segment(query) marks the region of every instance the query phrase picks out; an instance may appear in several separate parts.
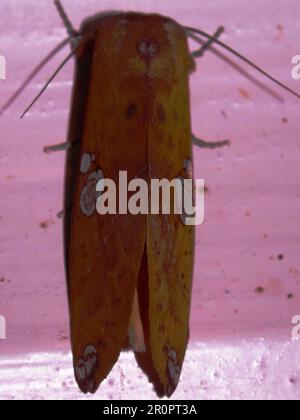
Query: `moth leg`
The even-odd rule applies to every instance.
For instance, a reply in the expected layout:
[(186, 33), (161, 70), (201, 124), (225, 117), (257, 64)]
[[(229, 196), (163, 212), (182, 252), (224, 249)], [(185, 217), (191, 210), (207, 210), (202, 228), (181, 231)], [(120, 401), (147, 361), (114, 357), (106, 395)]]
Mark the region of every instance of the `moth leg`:
[(60, 211), (59, 211), (56, 216), (58, 218), (56, 219), (62, 220), (63, 219), (65, 214), (65, 210), (64, 209)]
[(203, 44), (200, 49), (197, 50), (192, 53), (192, 55), (194, 58), (198, 58), (203, 56), (206, 51), (207, 50), (211, 47), (214, 42), (214, 40), (218, 39), (225, 30), (226, 29), (222, 26), (220, 26), (216, 31), (212, 37), (212, 38), (206, 41), (203, 41)]
[(61, 151), (65, 151), (69, 149), (71, 147), (71, 143), (69, 142), (64, 142), (66, 143), (56, 144), (58, 145), (46, 146), (43, 149), (43, 151), (44, 153), (49, 154), (53, 152)]
[(71, 36), (76, 37), (78, 34), (76, 30), (74, 28), (71, 22), (68, 17), (66, 12), (64, 9), (63, 5), (62, 5), (60, 0), (54, 0), (54, 3), (62, 20), (65, 27), (67, 31), (69, 36)]
[(215, 149), (220, 148), (226, 146), (230, 146), (231, 142), (227, 139), (220, 141), (215, 142), (211, 142), (205, 141), (196, 137), (192, 134), (192, 143), (197, 146), (201, 148), (211, 149)]
[(71, 39), (71, 41), (70, 41), (72, 49), (76, 48), (81, 38), (79, 33), (74, 28), (62, 4), (60, 0), (54, 0), (54, 3), (62, 20), (68, 34)]

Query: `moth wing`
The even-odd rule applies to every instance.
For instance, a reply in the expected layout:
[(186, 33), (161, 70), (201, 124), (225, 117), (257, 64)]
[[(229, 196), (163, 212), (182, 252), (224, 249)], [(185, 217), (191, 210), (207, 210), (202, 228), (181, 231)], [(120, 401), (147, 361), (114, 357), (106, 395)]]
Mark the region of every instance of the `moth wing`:
[[(136, 353), (137, 360), (154, 384), (156, 391), (160, 396), (172, 394), (177, 387), (189, 337), (189, 321), (194, 255), (194, 228), (183, 224), (180, 214), (149, 214), (147, 218), (147, 228), (146, 249), (139, 278), (139, 283), (141, 313), (145, 329), (146, 353)], [(185, 34), (181, 26), (172, 21), (157, 24), (152, 37), (158, 40), (160, 55), (149, 70), (156, 73), (156, 80), (152, 82), (153, 98), (148, 135), (148, 152), (150, 171), (150, 179), (162, 179), (173, 180), (181, 177), (187, 178), (190, 171), (192, 159), (188, 75), (192, 67)]]
[[(146, 217), (142, 215), (132, 215), (98, 214), (95, 207), (96, 198), (95, 193), (96, 183), (103, 177), (114, 180), (118, 192), (120, 170), (127, 170), (129, 179), (134, 178), (145, 170), (147, 163), (147, 137), (145, 119), (136, 117), (134, 103), (143, 103), (144, 90), (138, 87), (133, 91), (132, 85), (136, 86), (129, 73), (118, 70), (127, 66), (126, 50), (121, 42), (116, 45), (116, 37), (122, 40), (125, 35), (120, 29), (119, 17), (112, 17), (102, 22), (94, 42), (87, 96), (84, 115), (77, 115), (84, 118), (81, 138), (76, 163), (76, 187), (67, 186), (66, 190), (74, 194), (67, 199), (70, 205), (66, 227), (67, 234), (66, 255), (71, 326), (71, 336), (75, 375), (79, 386), (83, 392), (95, 392), (100, 383), (109, 373), (126, 341), (128, 325), (133, 303), (134, 293), (145, 247), (146, 227)], [(67, 183), (73, 182), (69, 175)], [(117, 194), (117, 207), (119, 202)]]

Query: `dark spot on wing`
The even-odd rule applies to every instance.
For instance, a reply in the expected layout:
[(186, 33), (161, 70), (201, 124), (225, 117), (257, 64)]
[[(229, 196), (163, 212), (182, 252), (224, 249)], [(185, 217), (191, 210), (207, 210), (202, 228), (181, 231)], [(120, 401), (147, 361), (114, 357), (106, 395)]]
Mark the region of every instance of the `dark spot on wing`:
[(129, 103), (126, 110), (124, 116), (125, 114), (125, 118), (129, 119), (133, 117), (135, 114), (136, 116), (137, 110), (137, 106), (133, 103)]
[(162, 105), (158, 105), (156, 109), (157, 116), (159, 123), (164, 124), (166, 121), (166, 116), (165, 111)]

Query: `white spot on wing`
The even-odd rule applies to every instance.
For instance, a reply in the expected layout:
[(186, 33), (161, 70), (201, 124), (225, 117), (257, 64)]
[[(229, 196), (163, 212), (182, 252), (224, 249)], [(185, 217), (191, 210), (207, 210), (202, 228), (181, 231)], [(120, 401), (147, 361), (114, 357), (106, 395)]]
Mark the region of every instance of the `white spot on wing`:
[(89, 153), (85, 153), (82, 155), (80, 167), (80, 171), (82, 174), (86, 174), (89, 170), (92, 162), (92, 157)]
[(85, 366), (84, 361), (83, 359), (79, 359), (75, 368), (75, 373), (76, 377), (79, 382), (85, 379), (86, 375), (86, 370)]
[(90, 345), (85, 348), (83, 357), (78, 359), (78, 361), (75, 367), (75, 372), (76, 378), (82, 389), (86, 391), (93, 392), (94, 388), (94, 381), (93, 377), (98, 361), (97, 351), (95, 345)]
[(80, 200), (80, 208), (82, 212), (85, 216), (89, 217), (93, 215), (96, 209), (96, 200), (97, 196), (96, 191), (96, 186), (98, 182), (102, 179), (104, 179), (104, 175), (102, 170), (98, 170), (90, 174), (88, 178), (87, 183), (84, 187), (81, 193)]
[(91, 345), (89, 346), (87, 346), (84, 353), (84, 358), (86, 369), (87, 376), (90, 376), (96, 366), (97, 362), (97, 351), (95, 347), (96, 346)]
[(177, 354), (175, 350), (174, 349), (170, 349), (169, 351), (168, 358), (168, 371), (170, 379), (174, 387), (176, 387), (179, 381), (181, 371), (181, 367), (177, 360)]

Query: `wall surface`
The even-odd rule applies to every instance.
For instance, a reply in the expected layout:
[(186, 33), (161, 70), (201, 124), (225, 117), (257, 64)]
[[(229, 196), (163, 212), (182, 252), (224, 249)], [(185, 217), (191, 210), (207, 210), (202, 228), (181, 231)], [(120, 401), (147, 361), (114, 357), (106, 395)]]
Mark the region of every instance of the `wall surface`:
[[(191, 343), (182, 379), (173, 398), (191, 399), (234, 398), (300, 398), (299, 342), (291, 342), (292, 317), (300, 313), (300, 231), (299, 227), (300, 185), (299, 101), (242, 64), (244, 69), (271, 88), (282, 100), (262, 89), (209, 51), (198, 63), (198, 68), (190, 80), (193, 132), (200, 137), (209, 140), (229, 138), (232, 146), (218, 151), (194, 150), (196, 178), (206, 178), (206, 222), (197, 229), (197, 241), (191, 325)], [(54, 58), (38, 75), (19, 99), (0, 119), (0, 314), (7, 318), (7, 341), (0, 340), (0, 398), (86, 398), (79, 393), (73, 380), (70, 361), (67, 302), (64, 278), (61, 222), (56, 216), (61, 209), (64, 165), (64, 153), (44, 155), (42, 146), (64, 142), (66, 135), (72, 81), (73, 61), (68, 63), (36, 105), (23, 120), (18, 119), (21, 113), (67, 53), (67, 48)], [(137, 10), (168, 15), (189, 26), (197, 27), (212, 33), (222, 24), (227, 29), (222, 39), (300, 93), (300, 82), (291, 78), (291, 58), (300, 52), (300, 4), (298, 0), (190, 0), (186, 2), (175, 0), (63, 0), (64, 5), (74, 25), (78, 26), (84, 17), (105, 10)], [(8, 98), (42, 57), (66, 36), (52, 0), (0, 0), (0, 54), (7, 59), (7, 79), (0, 81), (0, 106)], [(155, 398), (150, 386), (136, 366), (130, 354), (122, 355), (112, 374), (94, 398), (135, 398), (139, 388), (139, 398)]]

